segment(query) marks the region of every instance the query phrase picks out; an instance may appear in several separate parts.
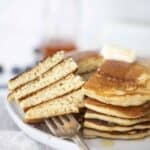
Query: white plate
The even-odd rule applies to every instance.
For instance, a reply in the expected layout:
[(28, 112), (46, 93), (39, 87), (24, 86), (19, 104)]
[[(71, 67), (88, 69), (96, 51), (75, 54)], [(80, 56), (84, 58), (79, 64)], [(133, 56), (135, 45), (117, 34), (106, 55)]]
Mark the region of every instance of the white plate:
[[(78, 147), (73, 143), (69, 141), (58, 138), (50, 134), (40, 130), (30, 125), (26, 124), (22, 121), (22, 115), (18, 109), (18, 107), (13, 103), (8, 103), (7, 99), (6, 101), (5, 99), (6, 107), (10, 115), (18, 127), (22, 130), (29, 136), (35, 140), (41, 143), (59, 150), (78, 150)], [(150, 139), (148, 138), (147, 138), (143, 140), (129, 141), (124, 141), (118, 140), (110, 141), (99, 139), (90, 140), (86, 140), (86, 141), (90, 148), (90, 150), (130, 150), (150, 150)]]

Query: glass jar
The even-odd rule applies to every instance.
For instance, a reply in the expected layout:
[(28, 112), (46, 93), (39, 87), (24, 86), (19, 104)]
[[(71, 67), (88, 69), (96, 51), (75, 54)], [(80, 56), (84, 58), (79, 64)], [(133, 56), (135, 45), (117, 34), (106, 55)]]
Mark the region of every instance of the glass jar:
[(57, 51), (62, 50), (67, 51), (65, 52), (71, 51), (77, 49), (76, 43), (78, 34), (79, 22), (79, 16), (80, 18), (79, 11), (79, 1), (77, 0), (44, 0), (43, 19), (43, 24), (44, 22), (43, 28), (44, 26), (43, 33), (43, 41), (41, 46), (41, 50), (44, 57), (51, 55)]

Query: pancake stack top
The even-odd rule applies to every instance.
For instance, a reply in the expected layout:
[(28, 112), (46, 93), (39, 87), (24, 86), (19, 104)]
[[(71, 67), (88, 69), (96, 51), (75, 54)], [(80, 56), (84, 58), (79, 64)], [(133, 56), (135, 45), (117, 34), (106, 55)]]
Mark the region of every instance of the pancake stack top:
[(85, 101), (85, 107), (88, 109), (85, 115), (84, 128), (84, 135), (89, 138), (98, 137), (110, 138), (115, 139), (136, 139), (145, 137), (150, 135), (150, 69), (146, 61), (142, 61), (138, 60), (131, 63), (122, 61), (114, 60), (105, 60), (101, 66), (94, 75), (90, 77), (90, 78), (85, 84), (83, 88), (84, 93), (87, 97)]
[(71, 58), (65, 58), (64, 51), (60, 51), (52, 56), (45, 59), (37, 64), (36, 66), (12, 79), (8, 83), (9, 92), (8, 99), (11, 100), (16, 100), (16, 101), (24, 112), (25, 112), (24, 119), (27, 122), (36, 122), (49, 117), (66, 114), (71, 113), (79, 113), (79, 108), (83, 107), (83, 98), (84, 96), (81, 88), (84, 82), (80, 76), (74, 74), (78, 67), (74, 60)]

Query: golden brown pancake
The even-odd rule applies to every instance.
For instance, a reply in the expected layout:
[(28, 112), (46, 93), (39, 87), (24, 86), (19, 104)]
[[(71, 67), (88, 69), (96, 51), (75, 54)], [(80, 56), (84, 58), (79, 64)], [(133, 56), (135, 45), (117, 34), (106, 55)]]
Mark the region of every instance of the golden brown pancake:
[(77, 73), (82, 74), (91, 72), (97, 70), (97, 68), (101, 65), (103, 61), (103, 57), (99, 54), (99, 51), (80, 51), (76, 52), (73, 52), (67, 53), (67, 58), (68, 56), (73, 58), (77, 63), (78, 65), (78, 69)]
[(122, 106), (131, 106), (140, 105), (150, 101), (150, 78), (149, 69), (143, 65), (139, 64), (138, 62), (131, 64), (126, 63), (117, 61), (111, 61), (111, 60), (103, 63), (96, 73), (92, 76), (90, 78), (85, 84), (83, 88), (86, 95), (90, 97), (94, 98), (105, 103)]
[(107, 78), (111, 78), (115, 80), (116, 80), (116, 82), (122, 81), (122, 84), (130, 82), (132, 82), (136, 84), (135, 82), (137, 81), (140, 76), (141, 75), (143, 74), (145, 70), (144, 71), (144, 66), (141, 65), (136, 63), (137, 62), (133, 63), (130, 63), (118, 61), (112, 60), (108, 60), (104, 62), (101, 67), (98, 71), (99, 74)]
[(25, 121), (28, 122), (33, 122), (43, 119), (55, 116), (57, 116), (72, 113), (79, 113), (79, 108), (83, 107), (84, 105), (83, 100), (84, 96), (82, 90), (80, 89), (78, 90), (77, 90), (65, 95), (54, 99), (38, 105), (29, 109), (25, 114)]
[(107, 115), (93, 111), (88, 109), (85, 114), (84, 118), (87, 119), (92, 119), (103, 120), (109, 122), (110, 122), (121, 125), (126, 126), (134, 125), (137, 124), (141, 123), (148, 122), (150, 121), (150, 114), (146, 116), (140, 118), (132, 119), (121, 118), (108, 115)]
[(22, 85), (37, 78), (37, 77), (46, 72), (60, 62), (64, 59), (64, 52), (62, 51), (58, 51), (60, 52), (55, 53), (53, 56), (45, 58), (45, 59), (40, 62), (34, 67), (27, 71), (22, 73), (10, 80), (9, 80), (8, 84), (8, 88), (11, 90), (13, 90)]
[[(24, 85), (19, 87), (19, 88), (15, 90), (10, 94), (13, 94), (8, 96), (13, 96), (15, 100), (21, 99), (23, 97), (27, 97), (25, 96), (30, 95), (35, 92), (49, 85), (54, 83), (63, 78), (69, 74), (75, 71), (76, 69), (77, 71), (77, 64), (71, 59), (73, 58), (69, 58), (65, 60), (58, 64), (53, 68), (51, 69), (47, 72), (41, 75), (41, 76), (34, 80)], [(63, 67), (63, 71), (62, 69)]]
[(99, 131), (91, 129), (85, 128), (83, 131), (83, 133), (84, 137), (89, 138), (93, 138), (100, 137), (112, 139), (119, 139), (128, 140), (141, 139), (149, 136), (150, 135), (150, 131), (149, 129), (143, 130), (139, 130), (131, 131), (123, 133), (117, 132), (107, 132)]
[(99, 101), (95, 100), (91, 98), (86, 98), (85, 103), (85, 107), (91, 110), (104, 114), (118, 117), (122, 118), (126, 118), (130, 119), (139, 118), (149, 114), (150, 112), (150, 102), (147, 103), (140, 106), (130, 106), (126, 107), (116, 106), (110, 104), (106, 104)]
[(84, 126), (86, 128), (95, 129), (97, 130), (110, 132), (114, 131), (125, 132), (133, 130), (137, 130), (150, 129), (150, 121), (145, 123), (138, 124), (130, 126), (123, 126), (116, 124), (114, 124), (114, 123), (101, 120), (91, 119), (85, 119), (83, 127)]
[(34, 106), (45, 102), (55, 98), (58, 97), (62, 96), (75, 90), (81, 88), (81, 87), (84, 83), (84, 82), (80, 76), (75, 76), (77, 75), (70, 74), (63, 79), (59, 81), (54, 84), (50, 85), (45, 88), (44, 88), (41, 90), (37, 91), (31, 95), (22, 99), (20, 103), (21, 108), (24, 110), (30, 109), (29, 108)]
[[(10, 99), (14, 99), (20, 107), (24, 112), (24, 120), (27, 122), (35, 123), (43, 119), (51, 117), (56, 116), (73, 113), (79, 113), (80, 108), (84, 106), (83, 97), (84, 99), (84, 94), (81, 88), (84, 84), (84, 80), (80, 76), (74, 73), (78, 67), (74, 60), (71, 58), (64, 58), (64, 52), (61, 51), (48, 58), (44, 60), (40, 63), (32, 68), (32, 69), (21, 74), (12, 80), (9, 81), (9, 91), (12, 93), (8, 95)], [(12, 87), (14, 88), (12, 91)]]
[(87, 81), (95, 72), (96, 71), (92, 71), (92, 72), (80, 74), (80, 76), (85, 80), (83, 81)]

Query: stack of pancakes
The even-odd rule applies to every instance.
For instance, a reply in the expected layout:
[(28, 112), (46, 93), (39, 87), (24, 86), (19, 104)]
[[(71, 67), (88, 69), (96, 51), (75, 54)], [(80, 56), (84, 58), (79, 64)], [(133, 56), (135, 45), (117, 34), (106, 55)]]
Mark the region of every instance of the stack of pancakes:
[(25, 72), (10, 80), (8, 84), (9, 91), (8, 100), (14, 100), (18, 103), (21, 108), (25, 113), (24, 118), (26, 122), (36, 122), (45, 118), (60, 115), (71, 113), (78, 113), (80, 107), (83, 107), (83, 98), (84, 96), (81, 88), (84, 82), (80, 76), (74, 74), (78, 67), (74, 60), (71, 58), (65, 58), (65, 55), (63, 51), (60, 51), (52, 56), (45, 59), (39, 63), (31, 69)]
[(134, 139), (143, 138), (150, 135), (150, 70), (149, 65), (145, 63), (147, 61), (141, 61), (139, 60), (135, 62), (131, 63), (113, 60), (105, 60), (101, 66), (94, 75), (90, 77), (90, 79), (84, 84), (83, 90), (86, 96), (85, 102), (85, 106), (87, 110), (84, 117), (85, 118), (84, 125), (84, 129), (83, 134), (84, 132), (85, 137), (90, 138), (100, 137), (116, 139)]
[(94, 50), (92, 51), (83, 51), (73, 52), (67, 53), (67, 56), (71, 57), (75, 60), (78, 65), (78, 69), (77, 73), (81, 76), (82, 76), (85, 81), (89, 79), (89, 78), (97, 69), (102, 63), (103, 62), (103, 58), (99, 53), (99, 51)]

